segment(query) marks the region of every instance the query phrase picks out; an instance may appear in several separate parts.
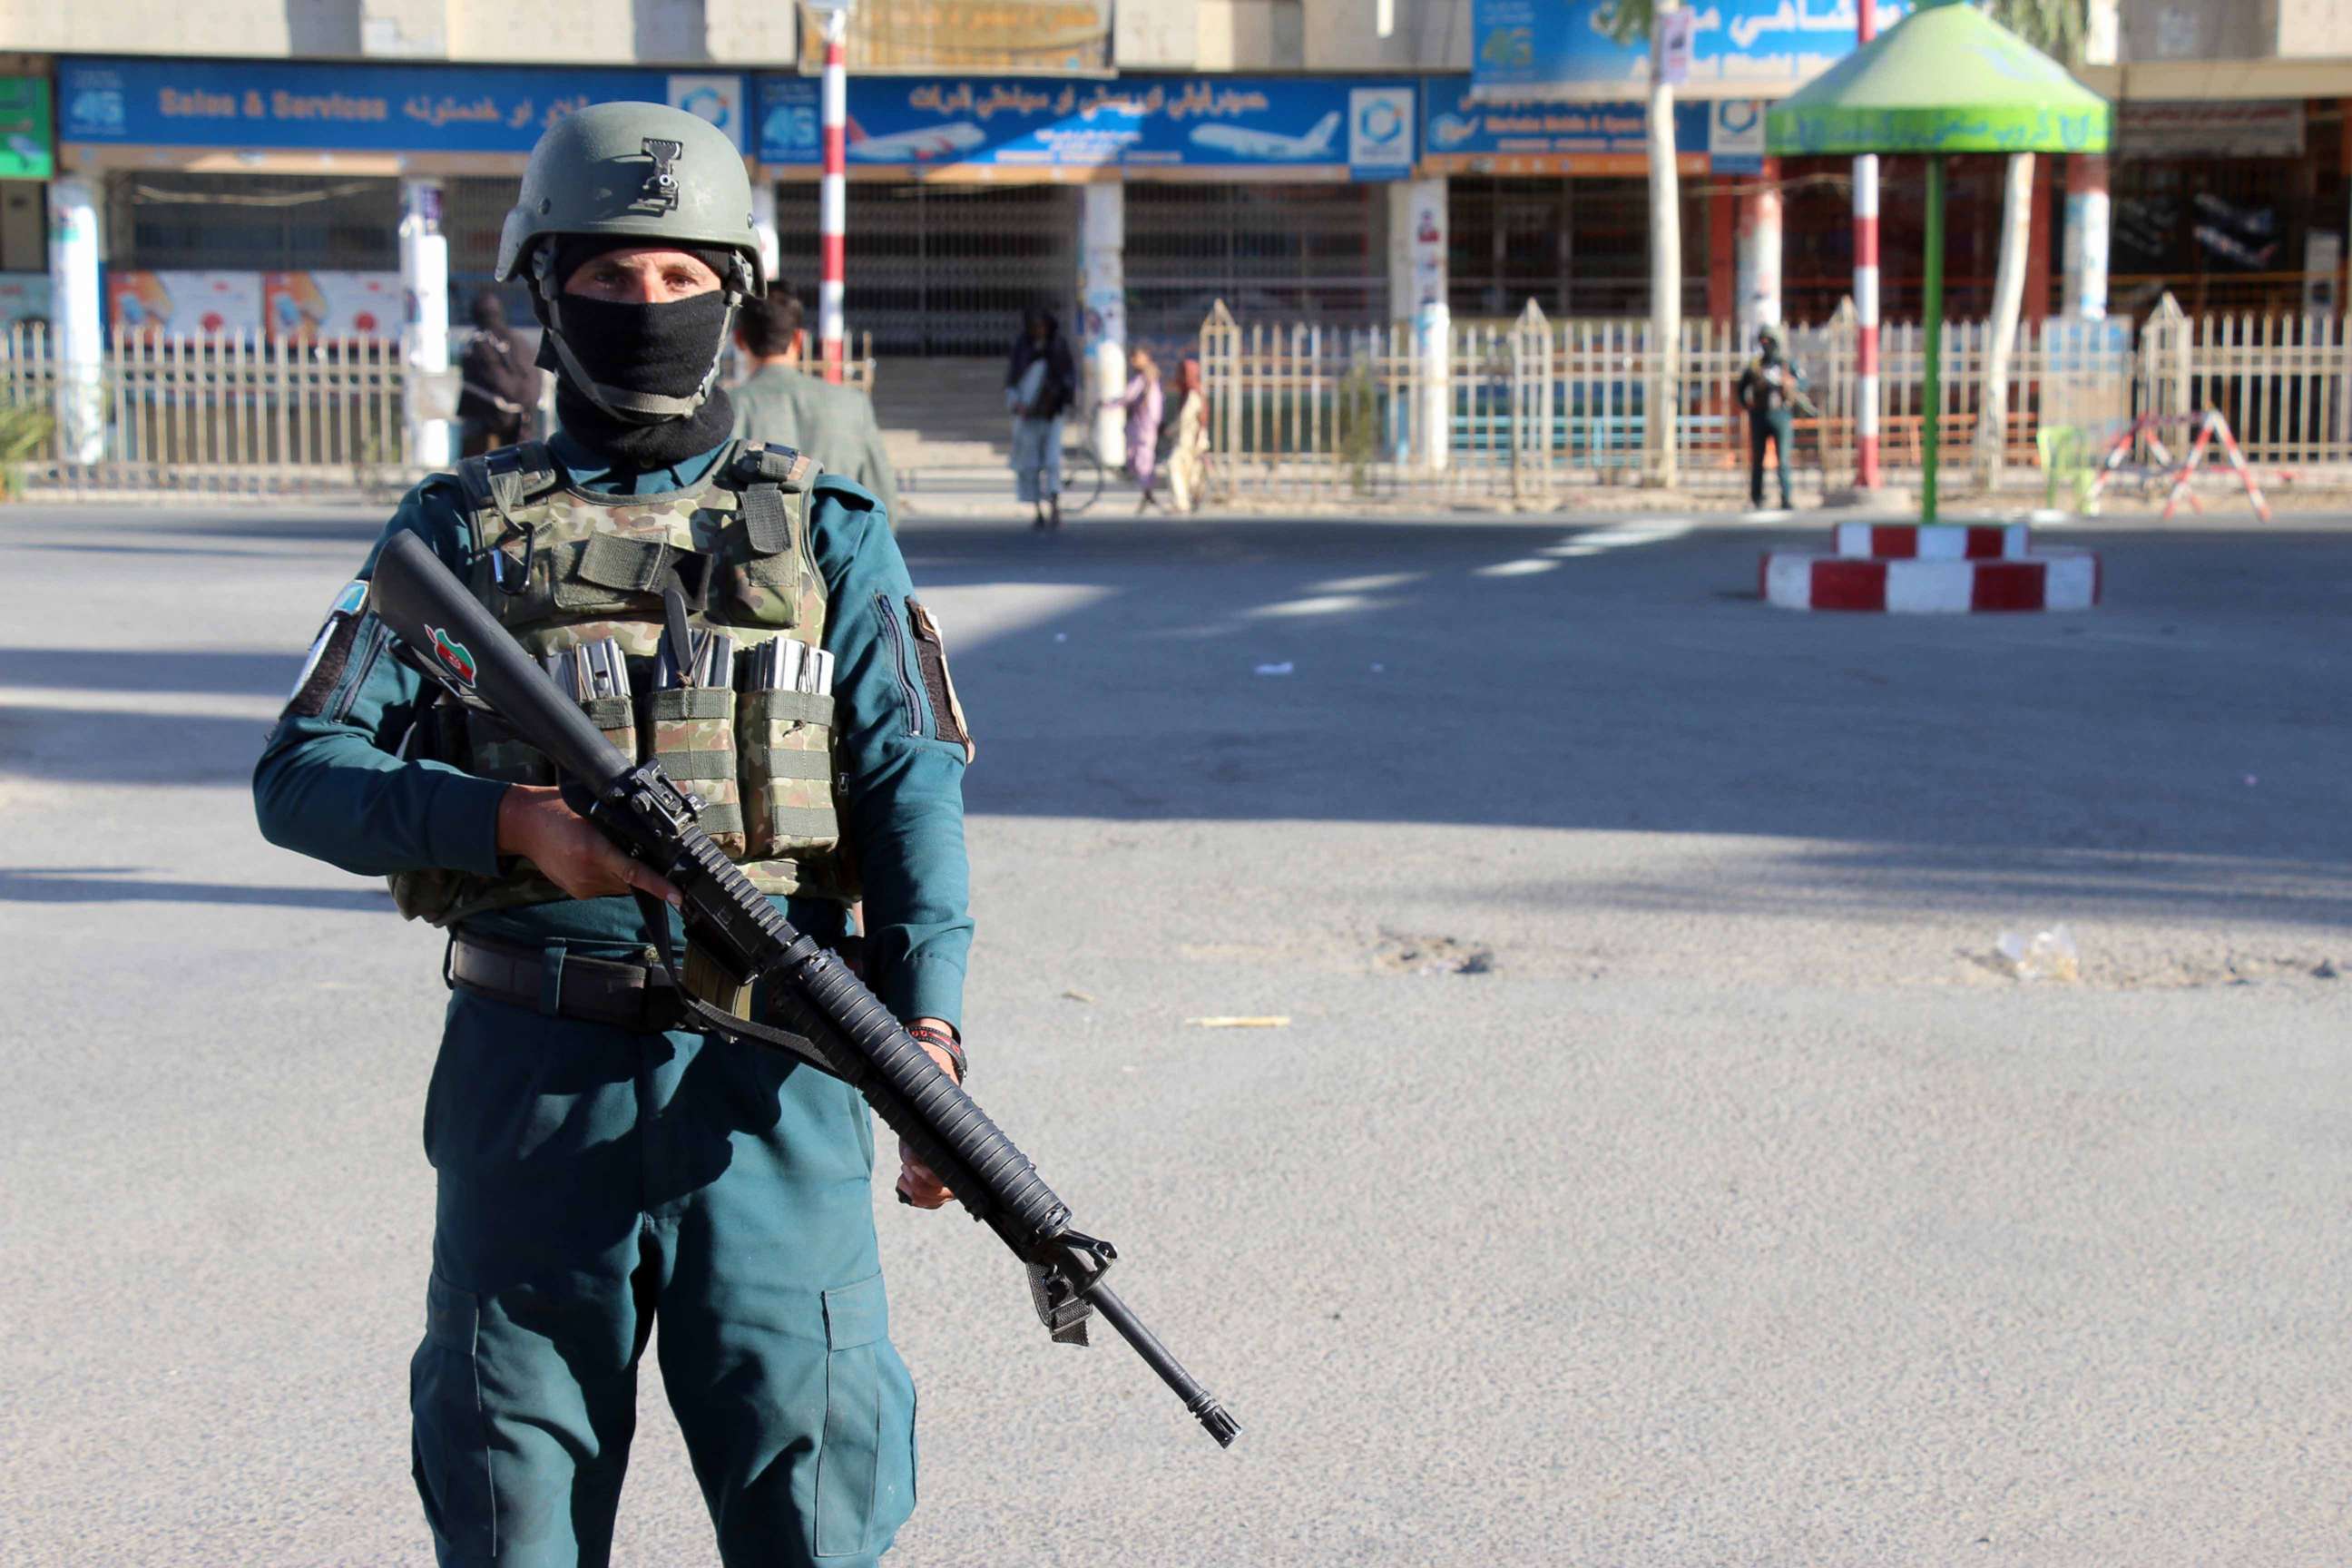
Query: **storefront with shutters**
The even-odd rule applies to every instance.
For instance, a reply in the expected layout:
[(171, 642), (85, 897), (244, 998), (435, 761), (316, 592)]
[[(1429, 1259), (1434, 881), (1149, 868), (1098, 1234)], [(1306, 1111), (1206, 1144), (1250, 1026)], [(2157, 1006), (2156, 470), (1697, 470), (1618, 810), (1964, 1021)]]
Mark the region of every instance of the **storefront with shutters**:
[[(1445, 179), (1448, 304), (1455, 320), (1515, 316), (1531, 300), (1554, 318), (1646, 315), (1650, 293), (1647, 105), (1639, 101), (1575, 103), (1498, 91), (1478, 94), (1468, 76), (1426, 79), (1423, 173)], [(1711, 249), (1709, 105), (1678, 104), (1675, 127), (1686, 310), (1704, 311)]]
[(2345, 99), (2222, 100), (2127, 100), (2118, 105), (2111, 167), (2111, 305), (2116, 313), (2145, 314), (2168, 290), (2187, 311), (2328, 312), (2336, 309), (2352, 184), (2352, 132)]
[[(369, 337), (396, 335), (407, 316), (399, 238), (404, 213), (446, 237), (449, 308), (461, 321), (473, 292), (491, 287), (499, 232), (531, 144), (552, 120), (588, 103), (639, 98), (692, 109), (741, 140), (743, 78), (732, 73), (113, 58), (61, 59), (58, 67), (59, 163), (90, 187), (105, 267), (106, 317), (110, 325), (163, 332), (247, 331)], [(527, 300), (513, 289), (509, 312), (528, 321)]]

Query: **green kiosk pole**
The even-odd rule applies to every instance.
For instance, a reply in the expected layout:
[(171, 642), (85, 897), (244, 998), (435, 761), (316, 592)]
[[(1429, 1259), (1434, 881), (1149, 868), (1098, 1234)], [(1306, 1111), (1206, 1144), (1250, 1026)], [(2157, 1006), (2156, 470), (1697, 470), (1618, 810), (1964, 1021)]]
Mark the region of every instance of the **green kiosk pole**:
[(2102, 153), (2110, 148), (2113, 115), (2109, 105), (2069, 76), (2063, 67), (1969, 5), (1953, 0), (1919, 0), (1910, 15), (1767, 111), (1767, 152), (1775, 156), (1922, 155), (1927, 166), (1924, 248), (1923, 523), (1937, 521), (1941, 431), (1940, 357), (1944, 310), (1947, 163), (1952, 154)]
[(1940, 354), (1944, 305), (1944, 264), (1946, 184), (1946, 158), (1939, 153), (1927, 157), (1924, 247), (1924, 350), (1921, 522), (1932, 525), (1937, 519), (1941, 419), (1940, 396)]

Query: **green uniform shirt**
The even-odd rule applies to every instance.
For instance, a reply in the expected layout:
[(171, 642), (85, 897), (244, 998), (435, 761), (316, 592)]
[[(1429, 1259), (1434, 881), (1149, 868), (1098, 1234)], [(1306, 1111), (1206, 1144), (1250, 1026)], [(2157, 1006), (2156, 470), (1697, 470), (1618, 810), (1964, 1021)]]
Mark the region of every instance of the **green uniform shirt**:
[[(961, 806), (962, 745), (941, 740), (909, 639), (911, 584), (882, 506), (865, 489), (828, 473), (813, 487), (808, 510), (811, 552), (828, 590), (824, 647), (835, 657), (837, 764), (849, 780), (843, 827), (858, 853), (866, 919), (868, 983), (901, 1019), (935, 1016), (961, 1028), (962, 984), (971, 932)], [(270, 733), (253, 782), (259, 827), (268, 840), (365, 876), (438, 867), (495, 874), (497, 807), (507, 784), (399, 754), (429, 694), (425, 681), (384, 649), (390, 636), (371, 614), (363, 617), (346, 668), (317, 717), (287, 713)], [(562, 941), (588, 956), (632, 956), (646, 940), (634, 900), (621, 897), (555, 902), (483, 913), (463, 922), (468, 930), (524, 943)], [(572, 484), (606, 494), (651, 494), (695, 485), (710, 470), (722, 448), (650, 473), (612, 469), (562, 434), (550, 447)], [(455, 570), (467, 565), (467, 530), (457, 482), (447, 475), (427, 479), (407, 495), (385, 530), (418, 533)], [(786, 900), (787, 918), (823, 941), (843, 933), (846, 911), (828, 900)], [(372, 574), (380, 540), (360, 575)]]
[(728, 392), (737, 416), (733, 433), (740, 438), (790, 447), (813, 458), (824, 469), (849, 477), (879, 499), (890, 518), (899, 515), (895, 477), (869, 396), (785, 365), (770, 364)]

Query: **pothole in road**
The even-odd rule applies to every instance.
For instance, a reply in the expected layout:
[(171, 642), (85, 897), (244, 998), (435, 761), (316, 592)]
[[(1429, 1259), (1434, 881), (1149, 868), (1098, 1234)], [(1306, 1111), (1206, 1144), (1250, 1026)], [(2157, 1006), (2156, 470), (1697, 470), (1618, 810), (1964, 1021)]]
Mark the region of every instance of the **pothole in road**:
[(1423, 936), (1384, 931), (1372, 954), (1375, 968), (1387, 973), (1477, 975), (1494, 973), (1496, 967), (1496, 954), (1490, 948), (1443, 935)]

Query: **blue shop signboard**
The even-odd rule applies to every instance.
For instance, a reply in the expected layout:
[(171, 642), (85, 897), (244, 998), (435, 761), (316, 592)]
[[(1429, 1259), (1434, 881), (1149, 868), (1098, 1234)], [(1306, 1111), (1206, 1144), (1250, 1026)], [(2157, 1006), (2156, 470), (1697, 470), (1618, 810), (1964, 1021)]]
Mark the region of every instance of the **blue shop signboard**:
[(697, 113), (744, 145), (744, 78), (735, 73), (670, 73), (640, 69), (363, 66), (135, 58), (65, 59), (58, 67), (59, 140), (68, 142), (140, 146), (455, 153), (527, 153), (544, 129), (568, 113), (593, 103), (619, 100), (662, 101)]
[[(853, 77), (848, 83), (846, 160), (850, 172), (957, 179), (1152, 177), (1154, 171), (1212, 170), (1239, 177), (1372, 181), (1409, 178), (1418, 153), (1415, 84), (1406, 79), (1134, 77), (1102, 82), (1053, 79)], [(778, 174), (812, 174), (821, 159), (817, 84), (802, 76), (756, 78), (760, 161)]]
[[(1473, 0), (1474, 78), (1480, 90), (1536, 91), (1564, 98), (1606, 99), (1646, 93), (1651, 64), (1646, 40), (1620, 44), (1610, 33), (1621, 0)], [(1690, 79), (1680, 90), (1697, 96), (1780, 95), (1801, 84), (1849, 54), (1857, 44), (1857, 0), (1715, 0), (1696, 5)], [(1876, 21), (1882, 31), (1914, 9), (1913, 0), (1877, 0)]]
[[(1648, 111), (1645, 101), (1569, 102), (1541, 95), (1481, 94), (1467, 77), (1425, 78), (1422, 97), (1425, 114), (1423, 170), (1432, 174), (1639, 174), (1646, 167)], [(1709, 167), (1710, 105), (1677, 100), (1675, 116), (1677, 164), (1685, 173), (1706, 173)]]

